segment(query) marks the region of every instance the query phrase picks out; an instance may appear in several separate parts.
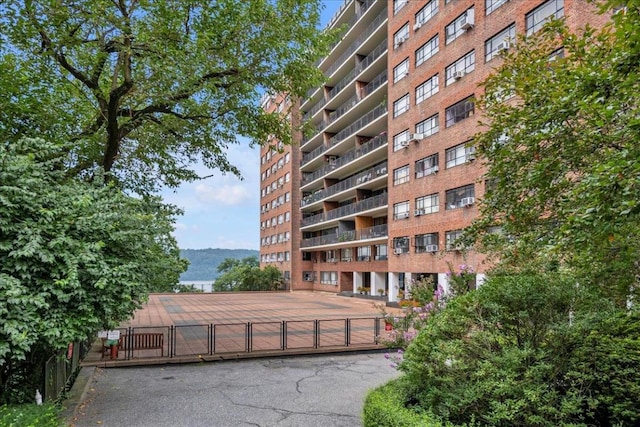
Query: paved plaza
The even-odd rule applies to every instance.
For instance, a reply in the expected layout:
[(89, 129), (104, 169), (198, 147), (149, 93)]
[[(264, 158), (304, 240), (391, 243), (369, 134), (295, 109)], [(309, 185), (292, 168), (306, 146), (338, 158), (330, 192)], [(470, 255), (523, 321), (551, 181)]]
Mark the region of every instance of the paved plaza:
[[(280, 354), (306, 354), (378, 348), (376, 335), (384, 323), (381, 317), (380, 305), (385, 304), (382, 300), (340, 296), (331, 292), (296, 292), (194, 293), (152, 294), (146, 304), (136, 312), (131, 320), (120, 325), (122, 343), (116, 356), (103, 354), (101, 341), (97, 340), (83, 362), (83, 366), (99, 366), (103, 367), (197, 361), (204, 356), (207, 360), (251, 357)], [(153, 340), (158, 344), (143, 349), (134, 344), (138, 339)], [(386, 308), (387, 312), (400, 313), (400, 309)]]
[(334, 319), (380, 316), (380, 311), (373, 304), (383, 302), (374, 300), (340, 296), (332, 293), (298, 291), (294, 292), (255, 292), (152, 294), (143, 308), (137, 311), (131, 321), (123, 323), (122, 327), (136, 327), (218, 323), (232, 323), (295, 320)]

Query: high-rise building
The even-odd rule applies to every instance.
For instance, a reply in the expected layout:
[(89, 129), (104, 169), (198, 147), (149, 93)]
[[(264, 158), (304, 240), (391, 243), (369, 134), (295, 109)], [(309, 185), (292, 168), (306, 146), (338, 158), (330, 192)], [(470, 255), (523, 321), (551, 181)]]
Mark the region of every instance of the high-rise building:
[[(421, 277), (432, 277), (435, 283), (448, 287), (447, 273), (463, 264), (473, 267), (479, 285), (487, 268), (482, 255), (455, 241), (478, 214), (477, 203), (485, 191), (484, 168), (474, 152), (472, 137), (478, 130), (478, 117), (473, 100), (482, 94), (480, 84), (502, 60), (500, 53), (512, 47), (518, 36), (537, 32), (550, 17), (565, 18), (570, 26), (600, 25), (609, 18), (597, 14), (596, 6), (586, 0), (437, 0), (413, 1), (346, 0), (329, 25), (333, 27), (346, 25), (346, 33), (318, 65), (329, 81), (309, 93), (299, 106), (301, 114), (314, 125), (315, 132), (290, 150), (301, 159), (290, 164), (292, 179), (287, 190), (300, 197), (286, 208), (300, 215), (300, 221), (292, 216), (288, 253), (299, 258), (289, 266), (292, 289), (358, 292), (363, 287), (397, 300), (399, 292)], [(264, 177), (270, 165), (263, 148), (263, 211), (276, 196), (264, 194), (274, 178)], [(262, 263), (278, 261), (280, 252), (262, 244)], [(278, 216), (262, 214), (263, 239), (277, 235), (267, 224)], [(562, 55), (562, 45), (549, 55)]]

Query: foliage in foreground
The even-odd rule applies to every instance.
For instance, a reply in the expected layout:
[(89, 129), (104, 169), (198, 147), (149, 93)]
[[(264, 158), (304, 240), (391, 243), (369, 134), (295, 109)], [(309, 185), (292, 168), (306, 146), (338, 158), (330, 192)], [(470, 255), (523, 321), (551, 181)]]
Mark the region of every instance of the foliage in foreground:
[(58, 427), (62, 425), (58, 417), (58, 410), (55, 405), (49, 404), (38, 405), (32, 404), (25, 404), (21, 405), (0, 405), (0, 426), (7, 427)]
[(314, 63), (326, 51), (333, 35), (319, 29), (321, 3), (317, 0), (188, 1), (82, 0), (67, 2), (4, 0), (0, 13), (0, 87), (9, 94), (0, 99), (0, 139), (14, 141), (22, 137), (44, 136), (49, 140), (69, 144), (68, 171), (70, 175), (93, 176), (101, 170), (108, 172), (128, 189), (141, 194), (157, 190), (163, 185), (172, 187), (199, 178), (195, 166), (199, 162), (210, 168), (239, 175), (240, 171), (227, 160), (227, 150), (242, 135), (257, 145), (273, 139), (290, 143), (292, 138), (291, 123), (284, 114), (264, 112), (259, 103), (263, 93), (287, 93), (294, 97), (304, 97), (307, 90), (321, 83), (323, 76)]
[(142, 305), (150, 291), (165, 288), (172, 289), (186, 265), (179, 257), (179, 251), (171, 233), (176, 210), (154, 198), (134, 198), (99, 180), (93, 183), (64, 178), (64, 155), (58, 147), (41, 140), (24, 139), (16, 143), (0, 145), (0, 296), (0, 372), (0, 403), (29, 401), (37, 388), (42, 388), (39, 379), (44, 361), (58, 349), (66, 348), (69, 342), (82, 341), (99, 329), (115, 327)]
[[(616, 308), (589, 294), (572, 280), (542, 276), (501, 276), (492, 278), (478, 290), (451, 300), (445, 308), (434, 315), (413, 341), (405, 353), (400, 368), (405, 374), (402, 382), (401, 405), (419, 414), (430, 414), (442, 423), (461, 425), (477, 423), (488, 426), (633, 425), (640, 423), (640, 412), (637, 407), (640, 392), (640, 311), (627, 311)], [(417, 424), (378, 424), (369, 425), (421, 425)]]
[[(487, 180), (490, 184), (481, 204), (481, 217), (473, 227), (483, 245), (482, 251), (496, 254), (500, 267), (512, 271), (534, 271), (556, 265), (571, 269), (582, 285), (598, 286), (621, 306), (625, 305), (630, 295), (637, 293), (640, 273), (640, 179), (640, 0), (609, 0), (607, 6), (626, 6), (626, 10), (613, 16), (614, 25), (599, 29), (588, 28), (580, 33), (571, 32), (562, 19), (529, 36), (520, 38), (504, 56), (504, 62), (485, 82), (485, 95), (478, 101), (486, 121), (486, 128), (474, 136), (474, 144), (487, 162)], [(502, 229), (502, 233), (495, 233), (496, 225)]]
[(260, 270), (258, 258), (254, 256), (241, 259), (227, 258), (218, 266), (217, 270), (221, 274), (214, 283), (213, 288), (215, 292), (234, 291), (271, 291), (280, 289), (283, 283), (283, 279), (282, 274), (276, 266), (269, 265)]

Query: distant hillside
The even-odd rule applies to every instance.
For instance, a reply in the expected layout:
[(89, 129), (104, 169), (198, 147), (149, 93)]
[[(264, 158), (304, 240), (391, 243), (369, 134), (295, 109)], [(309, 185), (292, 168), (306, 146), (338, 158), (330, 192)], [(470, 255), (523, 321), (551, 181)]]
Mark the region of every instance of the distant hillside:
[(189, 269), (180, 276), (180, 281), (198, 281), (213, 280), (217, 278), (219, 274), (216, 270), (219, 264), (226, 258), (233, 258), (240, 259), (253, 256), (258, 257), (260, 252), (256, 250), (240, 249), (217, 249), (180, 249), (181, 257), (188, 259), (190, 262)]

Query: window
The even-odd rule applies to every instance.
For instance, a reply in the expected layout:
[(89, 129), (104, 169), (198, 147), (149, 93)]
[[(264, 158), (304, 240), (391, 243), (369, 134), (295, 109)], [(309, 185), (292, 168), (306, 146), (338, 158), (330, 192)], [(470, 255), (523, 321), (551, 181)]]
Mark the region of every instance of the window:
[(305, 261), (311, 261), (312, 257), (311, 256), (311, 252), (302, 251), (302, 260)]
[(422, 134), (425, 138), (434, 134), (439, 131), (439, 123), (438, 114), (436, 114), (416, 124), (416, 133)]
[(398, 13), (408, 2), (408, 0), (394, 0), (394, 15)]
[(325, 251), (325, 261), (328, 262), (337, 262), (337, 251), (335, 250), (327, 250), (329, 251)]
[(393, 150), (394, 152), (399, 150), (403, 148), (408, 144), (409, 138), (409, 132), (410, 131), (406, 130), (394, 136), (393, 141)]
[(284, 213), (285, 217), (285, 222), (289, 222), (290, 220), (290, 212), (288, 211)]
[(409, 165), (405, 165), (405, 166), (398, 168), (393, 171), (394, 179), (394, 185), (399, 185), (405, 183), (409, 181)]
[(395, 83), (407, 76), (409, 71), (409, 59), (407, 58), (394, 68), (394, 83)]
[(430, 233), (428, 234), (423, 234), (415, 235), (415, 253), (432, 253), (438, 251), (438, 243), (439, 238), (438, 233)]
[(425, 100), (429, 98), (435, 94), (439, 91), (439, 78), (438, 73), (420, 85), (415, 89), (416, 104), (419, 104)]
[(450, 168), (456, 166), (475, 160), (475, 147), (471, 146), (468, 146), (468, 141), (445, 150), (446, 164), (446, 168)]
[(472, 28), (474, 24), (474, 8), (472, 7), (460, 15), (449, 24), (445, 28), (446, 40), (446, 44), (450, 43), (463, 34), (468, 30)]
[(388, 258), (387, 245), (385, 244), (381, 244), (379, 245), (375, 245), (375, 249), (376, 253), (374, 260), (385, 260)]
[(335, 271), (324, 271), (320, 273), (320, 280), (321, 284), (337, 285), (337, 272)]
[(564, 0), (549, 0), (526, 15), (526, 32), (527, 36), (537, 32), (548, 21), (553, 18), (559, 18), (564, 16)]
[(286, 233), (285, 231), (284, 238), (285, 240), (284, 241), (286, 242), (290, 240), (290, 233), (288, 230)]
[(446, 127), (449, 127), (473, 115), (474, 111), (474, 105), (470, 97), (467, 98), (452, 105), (446, 108), (445, 112), (446, 122)]
[(447, 251), (460, 250), (464, 250), (464, 246), (460, 242), (456, 242), (462, 237), (463, 230), (454, 230), (452, 231), (447, 231), (445, 234), (445, 242)]
[(288, 163), (289, 163), (290, 159), (290, 153), (286, 153), (284, 157), (285, 164)]
[(357, 261), (370, 261), (371, 253), (371, 247), (369, 246), (362, 246), (357, 248)]
[(285, 175), (284, 180), (285, 182), (289, 182), (290, 180), (290, 174), (288, 171)]
[(474, 184), (470, 184), (468, 185), (449, 190), (446, 191), (446, 209), (449, 210), (465, 207), (472, 205), (475, 201), (475, 191)]
[(398, 219), (404, 219), (409, 218), (409, 201), (405, 201), (403, 202), (397, 203), (393, 205), (393, 218), (397, 220)]
[(286, 192), (285, 195), (285, 203), (286, 203), (290, 201), (290, 192)]
[(457, 60), (445, 68), (445, 85), (447, 86), (455, 82), (461, 78), (466, 74), (472, 72), (475, 68), (475, 51), (473, 50)]
[(311, 271), (303, 271), (302, 273), (302, 277), (303, 281), (313, 282), (315, 280), (314, 275), (315, 274)]
[(395, 101), (394, 100), (393, 107), (393, 116), (394, 118), (400, 115), (405, 112), (409, 109), (409, 103), (410, 101), (409, 94), (406, 94), (406, 95)]
[(439, 195), (437, 193), (421, 197), (415, 199), (415, 216), (425, 215), (439, 212)]
[(285, 254), (284, 255), (285, 261), (290, 261), (290, 253), (291, 252), (287, 251), (283, 253)]
[(393, 250), (395, 255), (406, 254), (404, 253), (409, 253), (409, 237), (405, 236), (401, 237), (397, 237), (393, 239)]
[(394, 49), (398, 49), (404, 42), (408, 40), (409, 36), (409, 26), (407, 22), (403, 27), (394, 34)]
[(351, 262), (352, 260), (353, 252), (352, 248), (345, 248), (341, 249), (341, 261), (344, 262)]
[(513, 24), (508, 27), (499, 33), (489, 39), (485, 43), (485, 61), (487, 62), (499, 55), (500, 52), (509, 48), (510, 44), (515, 38), (515, 24)]
[(439, 51), (439, 38), (437, 34), (415, 51), (415, 55), (416, 67), (420, 65), (426, 61), (434, 55)]
[(414, 31), (416, 31), (422, 26), (429, 20), (438, 13), (438, 0), (430, 0), (415, 16), (415, 20)]
[(415, 162), (415, 175), (416, 179), (436, 173), (438, 170), (439, 157), (438, 152), (434, 154), (429, 156), (421, 159)]
[(508, 1), (509, 0), (485, 0), (485, 9), (486, 15), (490, 14), (502, 5)]
[(284, 215), (282, 214), (281, 213), (278, 217), (278, 224), (283, 224), (284, 222)]
[(261, 177), (261, 181), (264, 181), (266, 178), (266, 173), (264, 172), (262, 172)]

